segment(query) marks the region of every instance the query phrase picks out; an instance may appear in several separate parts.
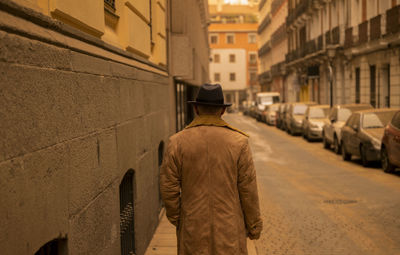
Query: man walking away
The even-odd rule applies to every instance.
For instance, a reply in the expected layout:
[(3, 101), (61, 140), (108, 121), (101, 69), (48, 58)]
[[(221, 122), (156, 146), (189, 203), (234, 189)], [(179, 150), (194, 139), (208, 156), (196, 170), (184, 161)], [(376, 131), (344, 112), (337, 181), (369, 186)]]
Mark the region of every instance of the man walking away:
[(260, 217), (259, 203), (255, 171), (247, 135), (227, 124), (221, 117), (225, 110), (231, 104), (224, 104), (223, 92), (220, 85), (205, 84), (200, 88), (196, 101), (188, 102), (193, 104), (197, 117), (182, 131), (172, 136), (169, 141), (167, 150), (162, 164), (160, 178), (160, 186), (161, 194), (165, 204), (167, 218), (177, 229), (178, 255), (243, 255), (247, 254), (246, 238), (258, 239), (262, 228), (262, 221)]

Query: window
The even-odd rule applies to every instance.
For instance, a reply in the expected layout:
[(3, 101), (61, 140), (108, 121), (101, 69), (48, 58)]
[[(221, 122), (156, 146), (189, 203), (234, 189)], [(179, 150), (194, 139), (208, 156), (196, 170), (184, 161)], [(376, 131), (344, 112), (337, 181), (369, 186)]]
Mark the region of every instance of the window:
[(226, 37), (226, 43), (229, 44), (234, 44), (234, 39), (235, 39), (233, 34), (228, 34)]
[(234, 73), (230, 73), (230, 81), (235, 81), (236, 79), (236, 74)]
[(248, 34), (248, 43), (253, 44), (257, 43), (257, 38), (256, 34)]
[(213, 44), (217, 44), (218, 42), (218, 35), (211, 35), (210, 38), (210, 43)]
[(254, 64), (258, 63), (257, 62), (257, 54), (255, 53), (250, 53), (249, 56), (249, 63)]
[(250, 81), (255, 82), (253, 81), (257, 81), (257, 72), (250, 72)]
[(214, 73), (214, 81), (216, 82), (220, 82), (220, 73)]
[(134, 191), (135, 175), (133, 170), (129, 170), (125, 175), (119, 187), (120, 201), (120, 229), (121, 251), (121, 255), (135, 254), (135, 235), (134, 212)]
[(231, 63), (235, 63), (235, 54), (230, 54), (229, 57), (229, 62)]
[(218, 54), (214, 54), (214, 63), (220, 63), (220, 55)]

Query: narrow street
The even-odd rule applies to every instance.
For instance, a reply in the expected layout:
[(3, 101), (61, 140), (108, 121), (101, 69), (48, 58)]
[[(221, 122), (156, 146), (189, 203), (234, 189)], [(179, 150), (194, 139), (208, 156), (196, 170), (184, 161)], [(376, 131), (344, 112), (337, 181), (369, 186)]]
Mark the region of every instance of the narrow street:
[(250, 141), (256, 166), (264, 230), (260, 239), (255, 242), (257, 253), (261, 255), (283, 254), (288, 255), (310, 255), (335, 254), (340, 255), (355, 254), (388, 255), (400, 254), (400, 174), (385, 174), (378, 165), (368, 168), (362, 167), (357, 159), (345, 163), (340, 156), (322, 148), (322, 144), (318, 142), (309, 143), (300, 136), (293, 137), (278, 129), (256, 121), (252, 118), (236, 114), (228, 114), (223, 117), (227, 122), (250, 135)]

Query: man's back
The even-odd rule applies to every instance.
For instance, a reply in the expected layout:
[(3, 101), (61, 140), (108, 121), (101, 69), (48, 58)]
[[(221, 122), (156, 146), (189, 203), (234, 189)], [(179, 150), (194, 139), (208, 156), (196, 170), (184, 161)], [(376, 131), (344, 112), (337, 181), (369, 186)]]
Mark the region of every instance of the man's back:
[[(257, 227), (260, 231), (260, 223), (256, 179), (247, 136), (227, 126), (219, 126), (206, 124), (190, 127), (171, 137), (162, 170), (161, 179), (161, 187), (169, 219), (178, 226), (178, 246), (179, 254), (247, 254), (246, 241), (247, 236), (245, 218), (249, 227)], [(177, 198), (178, 188), (180, 191)]]

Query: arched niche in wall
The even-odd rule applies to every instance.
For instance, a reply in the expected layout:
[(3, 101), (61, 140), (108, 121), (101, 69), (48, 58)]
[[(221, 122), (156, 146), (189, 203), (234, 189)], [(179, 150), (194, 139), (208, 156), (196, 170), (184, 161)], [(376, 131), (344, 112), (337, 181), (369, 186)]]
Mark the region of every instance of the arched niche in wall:
[(67, 239), (63, 238), (61, 239), (55, 239), (44, 244), (34, 255), (66, 255), (68, 254), (67, 247)]
[(121, 255), (125, 255), (136, 254), (135, 237), (134, 211), (135, 207), (135, 173), (133, 169), (129, 169), (124, 176), (121, 182), (119, 187), (120, 201), (120, 228), (121, 250)]

